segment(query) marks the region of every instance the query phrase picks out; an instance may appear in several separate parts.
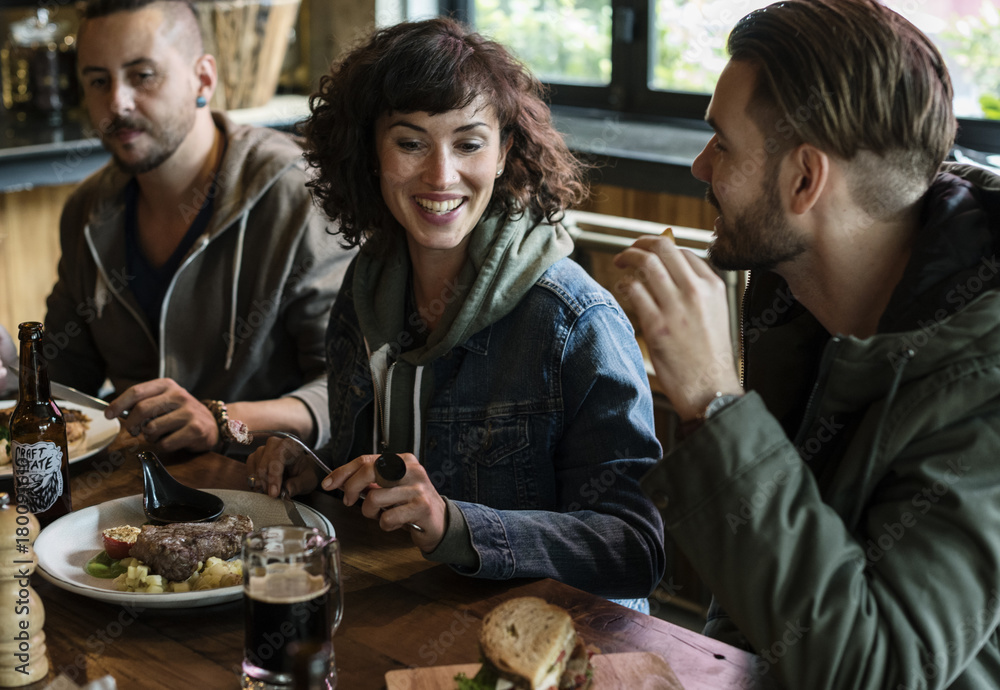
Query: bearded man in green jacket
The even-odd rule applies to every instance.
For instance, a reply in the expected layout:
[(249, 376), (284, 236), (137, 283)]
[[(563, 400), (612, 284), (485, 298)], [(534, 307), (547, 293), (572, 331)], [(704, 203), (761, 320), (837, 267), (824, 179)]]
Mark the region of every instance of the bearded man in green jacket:
[(635, 277), (622, 290), (640, 318), (658, 378), (682, 421), (682, 438), (642, 484), (663, 513), (667, 529), (715, 596), (705, 633), (757, 651), (757, 668), (788, 688), (988, 688), (1000, 685), (1000, 459), (1000, 179), (981, 169), (943, 165), (956, 133), (950, 78), (938, 50), (914, 26), (874, 0), (787, 0), (749, 14), (729, 36), (730, 61), (721, 75), (706, 116), (716, 133), (692, 166), (695, 176), (710, 184), (709, 199), (719, 211), (710, 257), (718, 268), (751, 270), (743, 312), (743, 378), (733, 364), (724, 285), (707, 264), (663, 238), (643, 238), (615, 260)]

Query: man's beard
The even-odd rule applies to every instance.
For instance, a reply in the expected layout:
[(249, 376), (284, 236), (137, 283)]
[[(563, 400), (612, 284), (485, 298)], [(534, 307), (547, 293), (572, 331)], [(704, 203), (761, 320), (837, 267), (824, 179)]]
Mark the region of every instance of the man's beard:
[(720, 214), (717, 224), (716, 236), (708, 250), (708, 256), (713, 265), (724, 270), (772, 270), (781, 264), (792, 260), (804, 252), (806, 247), (787, 222), (782, 212), (782, 205), (776, 179), (772, 178), (765, 182), (761, 195), (751, 204), (728, 219), (722, 215), (721, 206), (710, 186), (705, 197)]
[(125, 117), (115, 117), (110, 123), (104, 136), (108, 139), (121, 129), (133, 129), (143, 131), (152, 138), (153, 144), (149, 152), (144, 158), (130, 162), (124, 161), (115, 149), (106, 144), (105, 148), (109, 150), (119, 168), (127, 174), (138, 175), (154, 170), (171, 157), (179, 147), (193, 127), (194, 117), (187, 117), (180, 115), (161, 128), (157, 129), (144, 119)]

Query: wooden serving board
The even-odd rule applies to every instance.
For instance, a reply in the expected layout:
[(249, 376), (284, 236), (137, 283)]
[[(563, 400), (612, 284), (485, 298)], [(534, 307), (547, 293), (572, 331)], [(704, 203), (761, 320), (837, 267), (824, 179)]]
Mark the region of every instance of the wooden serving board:
[[(597, 654), (592, 657), (592, 665), (594, 669), (594, 681), (590, 690), (684, 690), (682, 686), (666, 661), (657, 654), (646, 652), (629, 652), (609, 654)], [(454, 690), (457, 686), (453, 678), (462, 671), (471, 678), (479, 671), (480, 663), (455, 665), (397, 670), (386, 672), (387, 690)]]

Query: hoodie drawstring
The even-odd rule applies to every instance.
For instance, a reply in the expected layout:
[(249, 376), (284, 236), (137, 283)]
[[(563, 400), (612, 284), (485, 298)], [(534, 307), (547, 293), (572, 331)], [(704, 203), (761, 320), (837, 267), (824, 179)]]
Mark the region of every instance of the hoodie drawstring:
[[(390, 427), (392, 376), (396, 363), (389, 364), (390, 347), (388, 342), (373, 353), (366, 337), (364, 339), (375, 395), (375, 404), (372, 443), (373, 453), (379, 454), (388, 446)], [(413, 452), (419, 454), (421, 441), (421, 413), (420, 406), (422, 379), (425, 365), (417, 365), (415, 369), (415, 375), (413, 391), (413, 431), (414, 435)], [(382, 436), (380, 443), (379, 439), (380, 430)]]
[(388, 344), (384, 345), (373, 353), (366, 337), (364, 340), (369, 362), (369, 368), (372, 379), (375, 397), (374, 419), (372, 437), (372, 453), (380, 453), (379, 435), (381, 429), (383, 436), (383, 441), (387, 443), (388, 426), (382, 419), (388, 420), (388, 358)]
[(413, 449), (414, 447), (414, 453), (421, 453), (421, 410), (420, 408), (422, 377), (424, 369), (424, 365), (420, 365), (416, 367), (413, 395), (414, 437)]
[(233, 277), (231, 285), (231, 307), (228, 344), (225, 365), (225, 370), (229, 371), (233, 361), (236, 341), (235, 330), (237, 315), (237, 304), (238, 288), (242, 265), (244, 241), (248, 222), (249, 208), (241, 216), (235, 251)]

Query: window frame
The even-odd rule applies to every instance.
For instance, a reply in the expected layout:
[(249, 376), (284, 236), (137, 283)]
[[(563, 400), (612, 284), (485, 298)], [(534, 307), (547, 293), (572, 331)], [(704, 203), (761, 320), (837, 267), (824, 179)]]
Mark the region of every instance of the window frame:
[[(590, 86), (552, 82), (546, 82), (550, 105), (612, 111), (627, 118), (656, 119), (685, 122), (691, 126), (700, 128), (710, 100), (710, 94), (657, 90), (650, 87), (649, 67), (652, 61), (653, 47), (650, 43), (649, 27), (655, 22), (656, 0), (610, 0), (612, 9), (611, 83), (606, 86)], [(960, 117), (956, 145), (990, 154), (1000, 154), (1000, 121)], [(439, 12), (474, 26), (474, 0), (439, 0)]]

